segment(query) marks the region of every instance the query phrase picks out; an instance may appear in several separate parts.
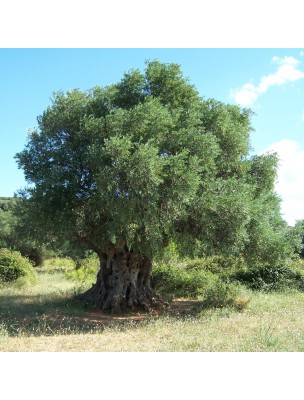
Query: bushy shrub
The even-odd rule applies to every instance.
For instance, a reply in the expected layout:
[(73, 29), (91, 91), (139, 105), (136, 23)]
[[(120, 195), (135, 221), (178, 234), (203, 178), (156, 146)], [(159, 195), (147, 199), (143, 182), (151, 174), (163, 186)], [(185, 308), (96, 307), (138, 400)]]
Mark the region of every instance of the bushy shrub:
[(24, 278), (24, 283), (34, 282), (36, 275), (30, 260), (22, 256), (19, 252), (13, 251), (3, 248), (0, 251), (0, 282), (4, 283), (13, 282)]
[(185, 263), (185, 268), (190, 271), (198, 271), (203, 270), (211, 272), (215, 274), (221, 278), (225, 282), (229, 282), (236, 272), (246, 267), (245, 261), (240, 257), (234, 257), (214, 256), (210, 256), (205, 258), (198, 258), (191, 260), (187, 260)]
[(217, 275), (225, 283), (237, 282), (243, 284), (253, 290), (269, 291), (293, 289), (304, 290), (304, 260), (299, 257), (296, 257), (290, 261), (284, 264), (274, 265), (260, 265), (248, 266), (242, 257), (235, 257), (213, 256), (209, 257), (185, 261), (185, 269), (192, 271), (198, 271), (203, 270), (211, 272)]
[(287, 265), (290, 270), (292, 271), (294, 284), (297, 289), (303, 291), (304, 291), (304, 260), (302, 257), (298, 256), (292, 259), (291, 259)]
[(194, 263), (190, 262), (191, 266), (189, 268), (189, 261), (174, 265), (169, 265), (159, 264), (155, 265), (152, 271), (152, 285), (162, 296), (168, 300), (175, 298), (198, 298), (203, 301), (204, 306), (209, 307), (223, 307), (232, 306), (240, 310), (246, 307), (247, 303), (249, 302), (249, 298), (243, 298), (237, 285), (226, 283), (218, 276), (200, 265), (197, 259)]
[(68, 270), (65, 273), (66, 278), (71, 280), (75, 280), (84, 283), (94, 283), (96, 280), (97, 271), (99, 267), (99, 260), (97, 256), (98, 255), (93, 254), (82, 260), (78, 261), (77, 266), (77, 268)]
[(214, 281), (213, 285), (207, 286), (203, 293), (203, 300), (206, 307), (213, 307), (217, 308), (222, 307), (233, 306), (234, 302), (237, 297), (239, 293), (237, 286), (230, 284), (225, 283), (218, 278)]
[(180, 264), (177, 266), (158, 264), (152, 270), (152, 284), (161, 294), (169, 296), (195, 298), (201, 294), (204, 287), (208, 285), (210, 281), (214, 281), (215, 277), (212, 273), (203, 270), (199, 271), (187, 271), (184, 266)]
[(303, 258), (299, 256), (295, 256), (295, 257), (291, 259), (287, 265), (291, 270), (296, 271), (303, 272), (304, 274), (304, 260)]
[(268, 291), (295, 289), (304, 290), (304, 271), (300, 271), (295, 269), (292, 269), (290, 265), (286, 264), (287, 265), (269, 265), (255, 266), (254, 268), (241, 270), (237, 272), (234, 276), (235, 279), (244, 284), (251, 289), (255, 290)]

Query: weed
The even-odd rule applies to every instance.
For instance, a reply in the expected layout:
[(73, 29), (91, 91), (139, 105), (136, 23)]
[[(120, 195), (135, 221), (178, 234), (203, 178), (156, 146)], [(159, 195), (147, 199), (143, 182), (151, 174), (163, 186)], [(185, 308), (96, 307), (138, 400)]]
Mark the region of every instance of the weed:
[(242, 295), (238, 295), (234, 298), (233, 303), (234, 307), (239, 311), (241, 311), (247, 308), (251, 299), (251, 297), (250, 296)]
[(0, 326), (0, 339), (4, 337), (8, 337), (9, 335), (9, 333), (5, 324), (3, 323), (1, 323)]
[(262, 325), (260, 326), (259, 335), (259, 339), (261, 343), (262, 348), (274, 348), (278, 343), (279, 339), (277, 335), (276, 334), (276, 330), (272, 323), (267, 326)]

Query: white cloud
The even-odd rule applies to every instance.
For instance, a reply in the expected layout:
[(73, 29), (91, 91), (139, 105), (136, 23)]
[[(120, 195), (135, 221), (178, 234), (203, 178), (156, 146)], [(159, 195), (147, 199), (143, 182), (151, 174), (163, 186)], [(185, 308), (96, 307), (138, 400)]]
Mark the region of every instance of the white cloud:
[(290, 140), (281, 140), (281, 141), (274, 143), (262, 152), (262, 154), (269, 152), (275, 152), (278, 154), (279, 160), (278, 174), (275, 189), (282, 199), (281, 208), (282, 217), (291, 225), (295, 224), (296, 220), (304, 219), (304, 149), (301, 148), (297, 142)]
[(304, 110), (301, 115), (301, 119), (304, 123)]
[(248, 106), (253, 104), (258, 97), (258, 94), (256, 89), (254, 85), (247, 83), (240, 89), (233, 91), (231, 91), (231, 96), (234, 100), (237, 103), (243, 106)]
[(272, 62), (277, 64), (278, 67), (275, 73), (272, 73), (262, 77), (258, 85), (254, 85), (250, 83), (246, 83), (240, 89), (231, 90), (230, 96), (234, 101), (242, 106), (252, 106), (259, 96), (267, 91), (272, 86), (278, 86), (283, 85), (290, 82), (294, 82), (300, 79), (304, 78), (304, 71), (298, 70), (299, 61), (293, 57), (286, 56), (282, 58), (276, 57), (272, 57)]

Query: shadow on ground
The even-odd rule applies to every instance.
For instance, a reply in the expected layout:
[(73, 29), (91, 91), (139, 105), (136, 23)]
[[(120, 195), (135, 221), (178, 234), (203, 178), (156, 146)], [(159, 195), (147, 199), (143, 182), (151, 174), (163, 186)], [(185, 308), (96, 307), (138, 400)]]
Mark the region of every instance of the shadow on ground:
[(168, 316), (180, 319), (189, 316), (194, 316), (202, 311), (203, 303), (195, 300), (178, 300), (172, 301), (168, 310), (164, 311), (138, 312), (134, 312), (126, 314), (112, 314), (90, 309), (84, 307), (83, 303), (76, 298), (71, 298), (65, 299), (59, 298), (47, 299), (42, 296), (18, 296), (0, 296), (0, 333), (3, 332), (12, 337), (21, 335), (32, 336), (89, 333), (100, 332), (109, 327), (130, 327), (142, 323), (146, 323), (155, 319)]

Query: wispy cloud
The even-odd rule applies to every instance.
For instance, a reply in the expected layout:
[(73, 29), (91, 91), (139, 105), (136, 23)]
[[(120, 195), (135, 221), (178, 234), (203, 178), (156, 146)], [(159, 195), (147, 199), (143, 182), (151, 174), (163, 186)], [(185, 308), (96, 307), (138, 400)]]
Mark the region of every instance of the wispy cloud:
[(271, 145), (261, 153), (276, 152), (279, 158), (279, 164), (277, 180), (275, 188), (277, 193), (279, 194), (282, 200), (281, 207), (281, 212), (283, 217), (290, 225), (294, 225), (295, 221), (300, 219), (304, 219), (304, 151), (296, 141), (288, 140), (281, 140)]
[(262, 76), (257, 86), (250, 83), (244, 84), (241, 88), (237, 89), (232, 89), (230, 95), (233, 100), (237, 103), (242, 106), (249, 106), (253, 105), (260, 95), (268, 91), (271, 86), (280, 86), (304, 78), (304, 71), (301, 71), (299, 68), (300, 61), (292, 57), (286, 56), (282, 58), (276, 57), (271, 58), (273, 63), (277, 64), (277, 70), (273, 73), (264, 76)]

